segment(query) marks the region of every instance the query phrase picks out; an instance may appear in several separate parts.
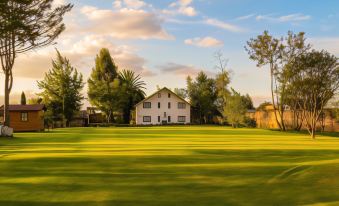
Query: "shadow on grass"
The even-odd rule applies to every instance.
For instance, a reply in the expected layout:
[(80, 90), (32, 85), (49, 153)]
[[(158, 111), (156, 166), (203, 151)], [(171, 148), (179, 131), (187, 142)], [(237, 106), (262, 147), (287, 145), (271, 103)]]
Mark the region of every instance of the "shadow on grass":
[[(318, 136), (326, 136), (339, 138), (339, 132), (317, 132), (316, 134), (316, 138)], [(297, 134), (308, 135), (310, 136), (309, 132), (306, 130), (299, 131), (289, 130), (290, 131), (285, 131), (286, 133)], [(271, 130), (274, 131), (278, 131), (276, 130)]]

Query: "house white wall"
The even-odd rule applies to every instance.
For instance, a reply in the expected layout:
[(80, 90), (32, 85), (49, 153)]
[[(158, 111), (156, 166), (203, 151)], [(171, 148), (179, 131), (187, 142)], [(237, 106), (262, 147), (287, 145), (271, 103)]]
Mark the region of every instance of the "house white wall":
[[(164, 120), (169, 124), (179, 123), (186, 124), (190, 123), (190, 105), (185, 101), (184, 101), (176, 95), (167, 89), (162, 89), (150, 97), (145, 99), (145, 100), (136, 105), (136, 125), (155, 125), (162, 124)], [(151, 102), (151, 108), (144, 108), (144, 102)], [(183, 109), (178, 108), (178, 102), (185, 103), (185, 108)], [(144, 116), (151, 116), (151, 122), (144, 122)], [(179, 116), (185, 116), (185, 122), (179, 122), (178, 119)], [(171, 118), (171, 122), (168, 122), (168, 116), (172, 117)], [(169, 101), (171, 104), (171, 108), (168, 108)], [(158, 120), (158, 116), (160, 116), (160, 123)], [(158, 103), (160, 103), (160, 108), (158, 108)], [(167, 95), (170, 94), (170, 97)], [(160, 92), (160, 97), (159, 95)]]

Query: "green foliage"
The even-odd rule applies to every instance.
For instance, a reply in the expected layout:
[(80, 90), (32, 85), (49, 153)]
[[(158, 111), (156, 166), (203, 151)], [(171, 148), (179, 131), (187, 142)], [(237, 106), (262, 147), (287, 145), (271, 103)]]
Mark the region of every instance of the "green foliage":
[(118, 69), (109, 53), (108, 49), (103, 48), (96, 57), (95, 62), (95, 66), (92, 70), (91, 76), (88, 80), (88, 95), (90, 103), (98, 108), (106, 114), (108, 124), (114, 119), (113, 116), (114, 111), (119, 110), (119, 106), (120, 104), (119, 100), (121, 96), (120, 89), (120, 81), (118, 77)]
[(184, 88), (175, 88), (174, 91), (175, 94), (184, 99), (186, 99), (188, 97), (187, 90)]
[(251, 128), (256, 128), (257, 126), (257, 124), (255, 120), (251, 118), (247, 117), (244, 118), (244, 123), (243, 123), (246, 127)]
[(38, 85), (39, 89), (43, 90), (39, 95), (43, 100), (47, 107), (46, 118), (55, 120), (59, 119), (66, 120), (66, 125), (68, 125), (71, 120), (76, 113), (80, 110), (82, 103), (81, 103), (84, 98), (81, 92), (84, 86), (82, 74), (78, 73), (77, 69), (72, 67), (69, 61), (66, 57), (62, 57), (59, 51), (57, 51), (57, 57), (52, 63), (52, 68), (46, 73), (44, 78), (42, 81), (38, 81)]
[(289, 87), (292, 88), (294, 95), (300, 97), (298, 104), (303, 111), (308, 130), (312, 137), (315, 138), (316, 126), (322, 113), (324, 108), (327, 104), (334, 96), (338, 92), (339, 86), (339, 65), (338, 58), (325, 51), (312, 51), (296, 57), (294, 61), (289, 64), (285, 73), (289, 80)]
[(28, 104), (42, 104), (43, 103), (43, 99), (39, 97), (35, 98), (32, 98), (28, 100)]
[(123, 123), (127, 124), (130, 123), (131, 119), (131, 112), (136, 104), (145, 98), (145, 94), (144, 90), (146, 85), (144, 81), (142, 81), (140, 75), (136, 75), (134, 71), (128, 70), (121, 70), (123, 71), (119, 72), (119, 77), (121, 81), (122, 86), (121, 84), (120, 96), (121, 106), (120, 105), (123, 115)]
[(244, 123), (246, 115), (247, 110), (247, 106), (243, 99), (244, 99), (241, 95), (241, 94), (237, 92), (233, 89), (231, 89), (231, 94), (228, 96), (224, 106), (223, 112), (223, 116), (226, 118), (228, 123), (232, 125), (232, 127), (238, 127), (241, 125), (240, 124)]
[(310, 45), (306, 44), (305, 33), (303, 32), (296, 34), (292, 32), (288, 32), (287, 37), (276, 38), (270, 35), (267, 30), (261, 35), (257, 36), (257, 38), (251, 39), (247, 42), (247, 46), (245, 48), (249, 55), (250, 59), (257, 62), (257, 66), (260, 67), (268, 65), (270, 69), (271, 83), (271, 88), (272, 104), (274, 108), (274, 112), (277, 123), (281, 130), (285, 130), (284, 116), (284, 112), (287, 101), (287, 93), (286, 89), (287, 85), (287, 78), (283, 75), (287, 65), (291, 62), (297, 57), (305, 53), (310, 49)]
[(21, 97), (20, 104), (22, 105), (26, 105), (26, 97), (24, 92), (21, 93)]
[(193, 109), (192, 116), (193, 120), (201, 124), (211, 123), (212, 118), (214, 114), (216, 114), (217, 109), (216, 108), (215, 103), (217, 96), (215, 82), (215, 80), (211, 78), (208, 78), (204, 72), (200, 72), (194, 82), (189, 76), (187, 79), (187, 94)]

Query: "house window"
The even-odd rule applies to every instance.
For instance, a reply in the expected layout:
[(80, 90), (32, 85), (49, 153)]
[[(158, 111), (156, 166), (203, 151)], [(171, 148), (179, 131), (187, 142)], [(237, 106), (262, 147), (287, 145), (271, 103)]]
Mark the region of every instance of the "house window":
[(168, 116), (168, 123), (172, 122), (171, 121), (171, 116)]
[(161, 105), (160, 101), (159, 103), (158, 101), (158, 107), (160, 110)]
[(158, 115), (158, 121), (160, 124), (161, 119), (160, 115), (159, 117)]
[(171, 102), (168, 102), (168, 109), (172, 108), (171, 107)]
[(178, 109), (186, 109), (186, 104), (182, 102), (178, 102)]
[(158, 98), (161, 98), (161, 93), (158, 93)]
[(164, 116), (166, 119), (167, 116), (166, 112), (164, 112)]
[(144, 102), (143, 104), (143, 108), (151, 108), (151, 102)]
[(168, 98), (171, 98), (171, 94), (169, 92), (168, 94)]
[(143, 122), (151, 122), (151, 116), (143, 116)]
[(185, 122), (186, 122), (186, 117), (184, 116), (178, 116), (178, 122), (182, 122), (180, 123)]
[(21, 115), (21, 121), (26, 122), (28, 121), (28, 113), (26, 112), (22, 112)]

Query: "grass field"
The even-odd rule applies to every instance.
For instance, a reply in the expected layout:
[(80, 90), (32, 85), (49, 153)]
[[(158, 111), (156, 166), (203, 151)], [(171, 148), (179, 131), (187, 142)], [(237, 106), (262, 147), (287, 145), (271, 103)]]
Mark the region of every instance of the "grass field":
[(153, 127), (151, 128), (82, 128), (60, 129), (47, 133), (24, 133), (16, 134), (14, 139), (0, 138), (0, 205), (74, 205), (78, 206), (91, 205), (159, 205), (163, 206), (172, 205), (283, 205), (339, 205), (339, 142), (338, 133), (327, 136), (319, 136), (317, 140), (313, 140), (307, 135), (252, 129), (233, 129), (222, 127)]

